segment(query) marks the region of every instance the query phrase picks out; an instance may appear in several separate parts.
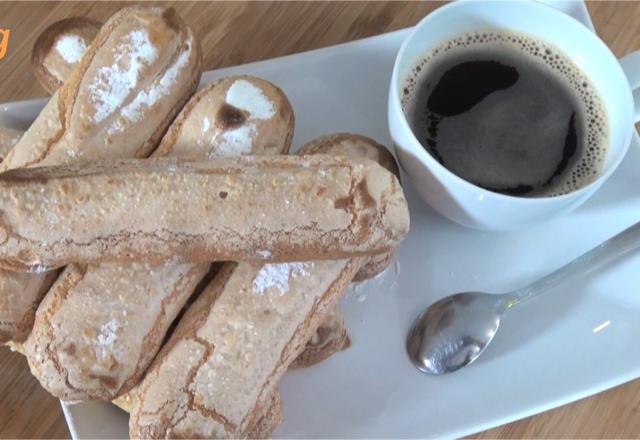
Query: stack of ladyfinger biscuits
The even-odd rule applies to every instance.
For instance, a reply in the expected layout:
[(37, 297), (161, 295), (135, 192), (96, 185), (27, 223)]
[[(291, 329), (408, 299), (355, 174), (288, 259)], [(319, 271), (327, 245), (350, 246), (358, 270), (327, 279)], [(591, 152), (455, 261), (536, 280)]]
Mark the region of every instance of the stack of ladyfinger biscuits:
[(172, 9), (133, 6), (116, 13), (104, 25), (76, 16), (48, 27), (35, 44), (32, 59), (37, 78), (53, 96), (26, 133), (0, 128), (0, 340), (26, 355), (32, 373), (51, 394), (63, 400), (107, 399), (130, 411), (130, 437), (170, 438), (175, 437), (213, 438), (268, 437), (282, 419), (282, 405), (277, 382), (287, 368), (304, 367), (320, 361), (350, 344), (337, 303), (350, 282), (374, 276), (388, 266), (394, 248), (409, 230), (409, 216), (394, 159), (386, 149), (367, 137), (350, 134), (329, 135), (303, 145), (295, 155), (288, 155), (294, 128), (294, 113), (283, 91), (263, 79), (246, 76), (225, 77), (195, 92), (201, 74), (200, 47), (191, 30)]

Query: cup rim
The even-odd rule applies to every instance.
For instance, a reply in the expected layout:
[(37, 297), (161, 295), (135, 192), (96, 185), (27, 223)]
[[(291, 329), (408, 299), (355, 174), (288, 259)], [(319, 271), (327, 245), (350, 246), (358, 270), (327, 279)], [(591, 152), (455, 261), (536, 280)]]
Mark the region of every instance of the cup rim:
[[(457, 0), (439, 8), (433, 11), (419, 21), (410, 32), (403, 42), (395, 59), (391, 80), (390, 95), (393, 105), (392, 111), (400, 116), (399, 120), (401, 129), (409, 133), (410, 141), (410, 149), (427, 166), (434, 167), (458, 184), (467, 189), (479, 191), (485, 197), (492, 197), (499, 201), (526, 204), (541, 204), (566, 201), (579, 198), (589, 192), (593, 192), (611, 176), (628, 152), (633, 134), (634, 128), (633, 119), (624, 136), (625, 144), (609, 168), (590, 183), (578, 189), (565, 194), (554, 196), (528, 197), (515, 196), (492, 191), (472, 183), (455, 174), (439, 162), (430, 154), (424, 148), (413, 132), (402, 109), (398, 86), (400, 81), (399, 64), (406, 56), (407, 48), (420, 29), (451, 9), (460, 8), (478, 2), (474, 0)], [(535, 1), (501, 0), (490, 0), (487, 2), (516, 5), (520, 8), (530, 8), (542, 10), (564, 21), (571, 27), (571, 31), (580, 33), (585, 38), (590, 40), (592, 45), (596, 45), (614, 64), (613, 68), (617, 77), (613, 80), (619, 84), (627, 85), (625, 94), (627, 103), (625, 113), (634, 115), (634, 105), (632, 93), (626, 76), (616, 57), (605, 43), (593, 32), (576, 19), (546, 4)]]

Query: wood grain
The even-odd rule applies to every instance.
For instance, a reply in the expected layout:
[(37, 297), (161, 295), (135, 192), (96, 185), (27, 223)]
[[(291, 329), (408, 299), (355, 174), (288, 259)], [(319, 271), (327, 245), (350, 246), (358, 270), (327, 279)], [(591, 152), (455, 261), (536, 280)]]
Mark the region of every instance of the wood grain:
[[(205, 68), (209, 69), (260, 60), (321, 47), (411, 26), (442, 3), (365, 2), (217, 3), (175, 2), (174, 6), (192, 27), (202, 42)], [(570, 405), (478, 434), (474, 438), (640, 438), (640, 379)], [(44, 90), (37, 84), (29, 63), (31, 47), (39, 32), (52, 22), (73, 15), (84, 15), (103, 21), (125, 4), (113, 2), (26, 3), (2, 2), (0, 6), (0, 29), (11, 28), (11, 39), (6, 57), (0, 61), (0, 102), (45, 96)], [(69, 435), (58, 402), (47, 394), (32, 377), (23, 358), (5, 348), (0, 348), (0, 438), (63, 438)], [(640, 47), (640, 2), (593, 2), (588, 5), (598, 32), (618, 56)]]

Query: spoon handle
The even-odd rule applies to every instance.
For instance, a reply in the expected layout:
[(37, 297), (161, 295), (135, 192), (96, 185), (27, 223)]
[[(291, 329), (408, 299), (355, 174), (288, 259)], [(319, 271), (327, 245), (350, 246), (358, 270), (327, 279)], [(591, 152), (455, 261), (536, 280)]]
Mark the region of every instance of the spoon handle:
[(600, 266), (609, 261), (635, 249), (640, 247), (640, 222), (638, 222), (565, 265), (553, 272), (525, 287), (517, 290), (508, 294), (502, 306), (507, 309), (515, 305), (539, 295), (577, 275), (582, 275)]

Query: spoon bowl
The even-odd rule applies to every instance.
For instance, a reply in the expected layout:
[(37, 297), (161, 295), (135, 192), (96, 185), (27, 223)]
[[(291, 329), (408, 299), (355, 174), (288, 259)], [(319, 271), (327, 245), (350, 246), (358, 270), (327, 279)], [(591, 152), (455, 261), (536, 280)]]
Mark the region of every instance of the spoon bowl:
[(443, 298), (429, 306), (416, 320), (407, 338), (407, 349), (410, 357), (416, 367), (425, 373), (438, 374), (453, 372), (474, 361), (486, 348), (497, 332), (504, 309), (502, 296), (480, 292), (464, 292)]

